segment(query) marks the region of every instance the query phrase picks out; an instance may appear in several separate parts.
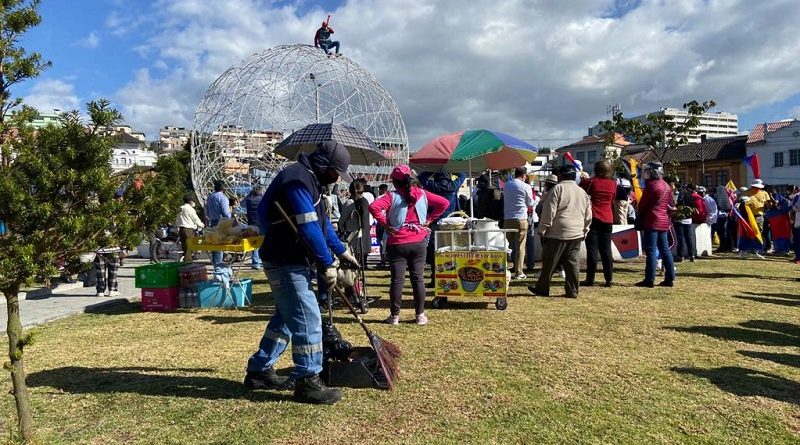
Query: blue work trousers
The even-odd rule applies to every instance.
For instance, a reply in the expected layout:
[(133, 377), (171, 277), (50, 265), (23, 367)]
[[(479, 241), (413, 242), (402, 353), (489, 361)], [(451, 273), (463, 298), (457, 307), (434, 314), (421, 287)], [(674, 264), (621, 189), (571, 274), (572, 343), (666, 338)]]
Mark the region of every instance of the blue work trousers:
[(268, 323), (257, 352), (249, 359), (247, 367), (248, 372), (263, 372), (275, 364), (290, 342), (292, 343), (292, 356), (295, 367), (291, 374), (292, 378), (298, 379), (321, 373), (322, 367), (322, 339), (321, 316), (315, 295), (310, 288), (310, 280), (308, 267), (304, 265), (281, 265), (265, 262), (263, 266), (271, 287), (276, 304), (275, 313)]

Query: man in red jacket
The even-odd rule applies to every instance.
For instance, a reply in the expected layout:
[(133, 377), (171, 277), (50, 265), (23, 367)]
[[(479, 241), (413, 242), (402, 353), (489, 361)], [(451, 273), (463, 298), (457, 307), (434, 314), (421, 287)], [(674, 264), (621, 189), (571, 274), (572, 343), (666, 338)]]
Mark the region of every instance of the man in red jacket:
[(314, 43), (315, 47), (322, 48), (327, 55), (331, 56), (330, 49), (334, 47), (336, 56), (340, 56), (339, 50), (340, 48), (340, 41), (331, 41), (330, 36), (335, 33), (332, 28), (328, 26), (328, 22), (324, 21), (319, 29), (315, 32)]
[(695, 211), (692, 216), (692, 222), (697, 224), (701, 224), (706, 222), (707, 216), (707, 210), (705, 202), (702, 196), (698, 193), (696, 185), (692, 184), (687, 186), (691, 193), (691, 197), (694, 202)]

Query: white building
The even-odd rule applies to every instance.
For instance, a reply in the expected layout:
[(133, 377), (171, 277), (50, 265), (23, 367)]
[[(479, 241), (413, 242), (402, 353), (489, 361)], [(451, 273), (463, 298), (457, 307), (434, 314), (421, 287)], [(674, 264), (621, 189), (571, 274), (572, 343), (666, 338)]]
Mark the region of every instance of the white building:
[(119, 143), (114, 147), (111, 165), (113, 172), (118, 172), (132, 167), (136, 165), (148, 167), (155, 165), (157, 158), (157, 154), (151, 151), (145, 149), (146, 145), (145, 142), (126, 132), (120, 132), (118, 136), (120, 139)]
[[(759, 124), (751, 131), (747, 141), (747, 155), (758, 153), (761, 172), (761, 178), (764, 183), (775, 186), (780, 190), (789, 185), (800, 185), (800, 121), (795, 119), (776, 122)], [(747, 172), (748, 185), (754, 179), (752, 170), (748, 167)]]
[(191, 130), (184, 127), (165, 126), (159, 130), (159, 140), (158, 145), (159, 153), (166, 154), (182, 150), (188, 142), (191, 136)]
[[(699, 124), (696, 135), (686, 135), (688, 139), (688, 143), (699, 143), (703, 134), (709, 139), (720, 137), (735, 136), (739, 134), (738, 127), (738, 115), (726, 112), (709, 112), (698, 116)], [(681, 123), (687, 119), (689, 115), (687, 111), (674, 108), (665, 108), (658, 111), (633, 117), (627, 119), (647, 122), (649, 116), (662, 115), (670, 116), (673, 122)], [(603, 134), (607, 132), (599, 125), (589, 128), (589, 135), (591, 136)]]
[(238, 126), (230, 126), (224, 125), (212, 133), (212, 137), (215, 141), (222, 151), (222, 157), (229, 159), (244, 160), (261, 158), (272, 151), (283, 139), (283, 134), (277, 131), (257, 130), (247, 130)]

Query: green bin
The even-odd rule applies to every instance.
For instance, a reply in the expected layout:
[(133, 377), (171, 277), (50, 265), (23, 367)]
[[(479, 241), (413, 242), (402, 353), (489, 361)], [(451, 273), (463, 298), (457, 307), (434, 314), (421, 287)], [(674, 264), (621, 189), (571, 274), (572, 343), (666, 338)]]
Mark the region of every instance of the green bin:
[(157, 289), (175, 287), (179, 285), (179, 269), (187, 263), (179, 262), (162, 262), (162, 263), (140, 266), (135, 269), (135, 287), (140, 288)]

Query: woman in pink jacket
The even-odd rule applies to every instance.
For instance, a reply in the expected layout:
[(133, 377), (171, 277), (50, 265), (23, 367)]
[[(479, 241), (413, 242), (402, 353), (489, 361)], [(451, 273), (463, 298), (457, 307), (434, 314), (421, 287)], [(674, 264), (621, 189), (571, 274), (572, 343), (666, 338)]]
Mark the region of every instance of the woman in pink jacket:
[(660, 162), (654, 161), (645, 164), (644, 175), (646, 183), (642, 196), (637, 208), (637, 221), (641, 219), (644, 231), (643, 238), (644, 249), (646, 256), (646, 264), (645, 279), (635, 284), (635, 286), (653, 288), (655, 279), (657, 261), (656, 250), (662, 260), (665, 273), (665, 280), (658, 286), (672, 287), (675, 279), (675, 272), (672, 254), (668, 244), (667, 233), (670, 228), (670, 217), (669, 212), (674, 208), (672, 188), (663, 179), (663, 167)]
[(437, 220), (449, 205), (448, 200), (432, 193), (425, 191), (412, 183), (413, 173), (407, 165), (401, 164), (394, 168), (390, 176), (395, 190), (383, 195), (372, 203), (369, 208), (370, 213), (384, 229), (387, 236), (386, 251), (391, 273), (390, 297), (391, 301), (390, 315), (386, 320), (387, 324), (398, 325), (406, 269), (408, 264), (415, 305), (417, 324), (424, 325), (428, 321), (424, 311), (425, 290), (423, 272), (426, 255), (426, 248), (430, 231), (428, 227), (431, 222)]

